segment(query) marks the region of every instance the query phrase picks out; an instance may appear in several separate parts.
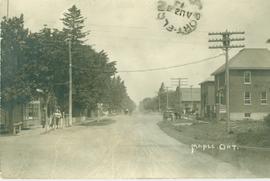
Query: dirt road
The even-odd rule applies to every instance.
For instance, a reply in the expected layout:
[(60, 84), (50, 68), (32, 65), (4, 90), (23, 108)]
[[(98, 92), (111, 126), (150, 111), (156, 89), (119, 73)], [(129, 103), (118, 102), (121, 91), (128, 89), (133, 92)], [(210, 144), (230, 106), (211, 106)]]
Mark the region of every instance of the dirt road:
[(185, 145), (166, 135), (156, 124), (161, 120), (161, 116), (155, 115), (135, 115), (131, 116), (117, 116), (113, 118), (116, 121), (109, 124), (95, 125), (92, 124), (76, 126), (55, 131), (45, 134), (36, 131), (18, 136), (0, 137), (1, 151), (1, 163), (2, 177), (7, 178), (185, 178), (208, 177), (228, 177), (232, 178), (239, 177), (253, 177), (248, 171), (240, 170), (229, 164), (215, 159), (209, 155), (200, 153), (192, 154), (189, 145)]

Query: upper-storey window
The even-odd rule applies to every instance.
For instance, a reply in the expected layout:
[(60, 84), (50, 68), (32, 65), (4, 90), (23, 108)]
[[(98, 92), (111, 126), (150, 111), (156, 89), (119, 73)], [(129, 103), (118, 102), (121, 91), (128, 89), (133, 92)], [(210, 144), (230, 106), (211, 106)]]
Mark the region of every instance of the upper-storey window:
[(249, 71), (245, 71), (244, 74), (244, 84), (251, 84), (251, 72)]
[(261, 104), (263, 105), (267, 104), (267, 92), (265, 91), (263, 92), (261, 92)]
[(244, 93), (244, 105), (251, 105), (251, 93), (247, 91), (245, 92)]

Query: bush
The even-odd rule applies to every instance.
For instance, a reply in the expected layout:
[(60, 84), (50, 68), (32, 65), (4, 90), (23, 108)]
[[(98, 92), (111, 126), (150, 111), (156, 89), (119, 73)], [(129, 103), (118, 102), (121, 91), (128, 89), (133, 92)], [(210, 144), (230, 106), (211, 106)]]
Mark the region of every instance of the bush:
[(270, 127), (270, 114), (268, 114), (264, 119), (264, 120), (266, 124), (266, 125)]

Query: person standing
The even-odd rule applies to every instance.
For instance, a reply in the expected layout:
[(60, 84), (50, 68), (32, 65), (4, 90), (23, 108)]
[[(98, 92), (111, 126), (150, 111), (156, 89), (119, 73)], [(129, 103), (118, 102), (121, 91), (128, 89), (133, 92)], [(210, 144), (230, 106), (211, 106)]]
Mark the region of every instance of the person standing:
[(54, 117), (56, 125), (56, 128), (60, 127), (59, 126), (59, 122), (62, 116), (60, 110), (58, 109), (57, 108), (55, 114), (54, 112)]

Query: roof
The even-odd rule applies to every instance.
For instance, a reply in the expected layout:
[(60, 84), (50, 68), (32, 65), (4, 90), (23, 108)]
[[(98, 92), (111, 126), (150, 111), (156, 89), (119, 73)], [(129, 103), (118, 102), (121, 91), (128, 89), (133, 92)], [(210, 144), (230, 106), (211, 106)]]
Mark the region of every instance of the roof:
[[(201, 99), (201, 89), (199, 88), (181, 88), (182, 97), (182, 101), (200, 101)], [(192, 93), (192, 95), (190, 94)], [(191, 91), (192, 89), (192, 92)]]
[(214, 82), (214, 77), (212, 76), (210, 77), (209, 77), (205, 80), (203, 82), (199, 83), (199, 85), (209, 82)]
[[(238, 54), (237, 54), (229, 60), (229, 69), (241, 69), (260, 70), (270, 70), (270, 51), (266, 48), (246, 48), (241, 50), (240, 50)], [(225, 68), (225, 64), (224, 64), (220, 67), (214, 72), (211, 74), (214, 75), (219, 74), (224, 72)]]

